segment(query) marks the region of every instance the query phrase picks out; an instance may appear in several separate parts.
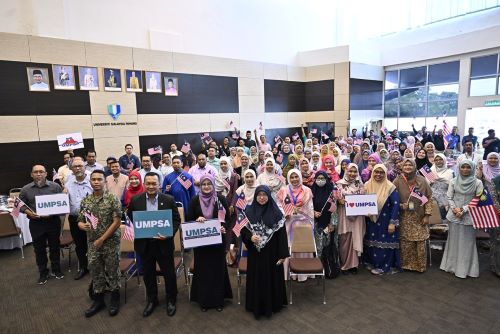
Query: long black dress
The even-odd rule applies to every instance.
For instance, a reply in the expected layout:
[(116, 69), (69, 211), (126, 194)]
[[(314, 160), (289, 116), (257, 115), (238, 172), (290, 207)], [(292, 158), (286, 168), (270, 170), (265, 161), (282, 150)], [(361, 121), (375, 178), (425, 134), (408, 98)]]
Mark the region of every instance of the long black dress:
[(276, 264), (279, 260), (289, 257), (288, 243), (285, 225), (284, 225), (276, 231), (266, 245), (259, 253), (251, 240), (252, 234), (247, 228), (243, 228), (241, 232), (242, 241), (244, 242), (248, 250), (246, 286), (246, 310), (253, 312), (256, 318), (262, 315), (270, 318), (272, 314), (280, 311), (283, 306), (288, 304), (287, 299), (283, 268), (282, 264), (278, 266)]
[[(225, 298), (229, 299), (233, 297), (226, 264), (225, 255), (225, 237), (223, 233), (222, 238), (222, 244), (206, 246), (194, 248), (194, 271), (193, 280), (191, 288), (191, 301), (198, 302), (201, 307), (206, 309), (223, 307)], [(187, 221), (192, 221), (203, 215), (197, 194), (190, 202), (189, 207)], [(229, 220), (229, 211), (226, 200), (223, 196), (217, 195), (218, 199), (222, 204), (226, 210), (225, 222), (221, 225), (226, 227)], [(214, 204), (213, 217), (218, 217), (218, 207)]]

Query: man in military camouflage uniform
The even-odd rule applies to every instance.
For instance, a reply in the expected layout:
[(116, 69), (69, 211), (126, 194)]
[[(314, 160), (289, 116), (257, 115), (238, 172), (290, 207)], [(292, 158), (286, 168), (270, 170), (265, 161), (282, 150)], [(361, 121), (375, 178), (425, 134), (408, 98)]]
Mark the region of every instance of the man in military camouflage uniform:
[(104, 294), (107, 287), (111, 292), (111, 299), (109, 311), (110, 316), (117, 315), (119, 310), (120, 296), (119, 290), (120, 286), (119, 257), (120, 257), (120, 239), (121, 205), (118, 199), (112, 194), (105, 191), (105, 181), (104, 172), (100, 170), (94, 170), (90, 176), (90, 182), (94, 192), (81, 201), (80, 213), (78, 219), (78, 224), (79, 228), (87, 232), (88, 248), (88, 264), (93, 282), (93, 287), (95, 295), (94, 301), (90, 308), (85, 312), (85, 317), (90, 317), (94, 315), (106, 306), (104, 302)]

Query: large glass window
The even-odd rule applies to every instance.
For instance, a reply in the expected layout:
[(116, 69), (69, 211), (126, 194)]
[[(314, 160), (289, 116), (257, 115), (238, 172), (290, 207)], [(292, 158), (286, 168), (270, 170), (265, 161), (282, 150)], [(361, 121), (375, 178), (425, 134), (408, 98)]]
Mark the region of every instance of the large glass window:
[(401, 131), (412, 131), (412, 124), (418, 129), (424, 125), (432, 129), (436, 123), (439, 127), (444, 116), (447, 120), (447, 123), (451, 126), (456, 124), (460, 64), (459, 60), (445, 63), (391, 71), (386, 72), (385, 81), (384, 125), (389, 129), (397, 128)]
[(486, 56), (471, 58), (470, 90), (469, 92), (470, 96), (483, 96), (499, 94), (500, 90), (499, 86), (500, 68), (500, 63), (499, 54), (495, 54)]

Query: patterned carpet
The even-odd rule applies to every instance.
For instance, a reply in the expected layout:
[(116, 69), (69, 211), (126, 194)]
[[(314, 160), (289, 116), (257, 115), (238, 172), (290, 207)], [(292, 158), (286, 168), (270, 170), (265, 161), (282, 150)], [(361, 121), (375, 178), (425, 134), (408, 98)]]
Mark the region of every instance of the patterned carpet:
[[(84, 311), (91, 304), (86, 292), (89, 278), (74, 282), (72, 273), (67, 272), (67, 257), (61, 261), (66, 277), (62, 280), (50, 279), (44, 287), (36, 285), (37, 275), (32, 247), (28, 245), (25, 250), (26, 258), (21, 259), (19, 250), (0, 251), (0, 289), (1, 293), (0, 314), (0, 333), (107, 333), (111, 332), (128, 333), (148, 332), (157, 333), (312, 333), (500, 333), (500, 279), (488, 271), (487, 255), (480, 255), (481, 277), (477, 279), (459, 279), (438, 269), (440, 253), (434, 250), (434, 264), (427, 273), (421, 274), (407, 272), (389, 276), (375, 277), (363, 268), (358, 275), (341, 276), (337, 279), (327, 281), (327, 305), (322, 304), (322, 288), (313, 280), (294, 284), (294, 303), (272, 318), (258, 321), (244, 309), (244, 288), (242, 305), (237, 305), (236, 300), (229, 302), (221, 314), (212, 309), (203, 314), (197, 306), (187, 301), (187, 290), (182, 276), (178, 281), (179, 292), (177, 314), (171, 318), (167, 317), (163, 295), (163, 282), (160, 288), (160, 305), (149, 318), (143, 319), (142, 312), (145, 302), (143, 285), (137, 286), (136, 280), (129, 281), (127, 305), (123, 303), (119, 315), (111, 319), (105, 310), (90, 319), (84, 318)], [(235, 271), (231, 268), (230, 273), (235, 298), (236, 294)]]

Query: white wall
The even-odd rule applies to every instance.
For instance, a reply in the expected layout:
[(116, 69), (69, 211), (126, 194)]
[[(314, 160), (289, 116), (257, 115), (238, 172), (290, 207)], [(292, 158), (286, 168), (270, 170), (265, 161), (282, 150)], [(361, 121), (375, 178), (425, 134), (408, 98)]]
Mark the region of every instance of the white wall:
[(181, 0), (149, 0), (145, 1), (123, 0), (0, 0), (0, 32), (7, 32), (143, 48), (248, 60), (260, 61), (284, 64), (293, 64), (298, 50), (325, 48), (332, 45), (334, 36), (334, 22), (331, 18), (330, 1), (324, 0), (307, 1), (293, 0)]

